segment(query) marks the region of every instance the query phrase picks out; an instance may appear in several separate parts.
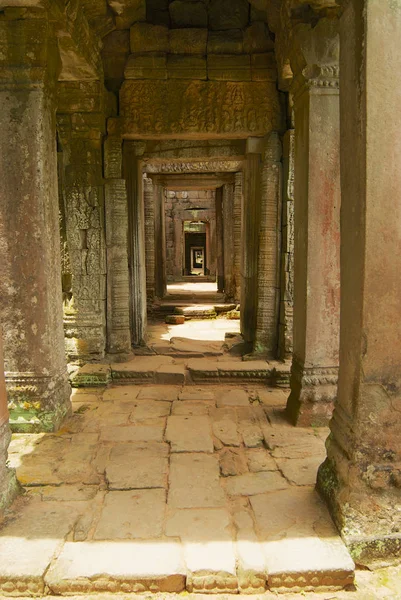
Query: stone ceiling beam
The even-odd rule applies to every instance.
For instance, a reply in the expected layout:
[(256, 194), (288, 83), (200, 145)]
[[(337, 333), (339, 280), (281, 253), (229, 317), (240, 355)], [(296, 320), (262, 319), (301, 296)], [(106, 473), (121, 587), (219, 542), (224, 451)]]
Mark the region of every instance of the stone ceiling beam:
[(228, 174), (204, 175), (206, 174), (187, 175), (183, 174), (179, 175), (161, 175), (149, 174), (150, 178), (167, 189), (168, 190), (179, 191), (202, 190), (212, 190), (220, 187), (227, 183), (234, 183), (234, 175)]

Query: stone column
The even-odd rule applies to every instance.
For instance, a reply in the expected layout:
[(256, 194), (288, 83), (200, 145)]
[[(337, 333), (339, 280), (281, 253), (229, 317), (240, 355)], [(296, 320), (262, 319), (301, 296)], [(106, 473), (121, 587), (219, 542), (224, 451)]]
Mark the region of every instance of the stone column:
[(338, 22), (334, 19), (321, 19), (314, 28), (305, 24), (298, 25), (294, 31), (295, 49), (292, 64), (294, 75), (293, 91), (295, 124), (295, 198), (294, 347), (291, 380), (291, 392), (287, 404), (287, 414), (292, 422), (301, 426), (327, 424), (331, 415), (337, 392), (339, 341), (339, 254), (340, 246), (339, 225), (340, 203), (338, 58), (339, 47)]
[(223, 294), (225, 287), (225, 279), (224, 268), (225, 264), (224, 257), (224, 235), (223, 212), (223, 188), (221, 187), (216, 189), (215, 199), (216, 209), (216, 234), (217, 264), (217, 291)]
[(224, 289), (226, 302), (233, 301), (235, 292), (234, 289), (234, 277), (233, 273), (234, 269), (234, 185), (228, 183), (223, 186), (223, 227), (224, 233), (223, 237), (224, 253)]
[(56, 430), (70, 410), (70, 392), (65, 359), (62, 302), (59, 221), (58, 216), (57, 158), (54, 89), (58, 68), (58, 52), (50, 24), (44, 11), (25, 13), (25, 9), (10, 9), (7, 19), (0, 19), (0, 37), (3, 41), (0, 63), (0, 129), (2, 133), (0, 144), (0, 320), (4, 328), (4, 347), (6, 379), (10, 404), (10, 421), (13, 428), (20, 431)]
[(124, 173), (126, 178), (128, 201), (128, 258), (130, 275), (131, 325), (132, 345), (137, 346), (144, 345), (146, 340), (147, 316), (146, 287), (145, 244), (145, 229), (143, 179), (140, 163), (136, 156), (135, 147), (131, 142), (126, 142), (124, 146)]
[(233, 289), (234, 301), (238, 303), (240, 302), (240, 297), (241, 265), (241, 212), (243, 188), (243, 176), (242, 172), (237, 172), (235, 175), (234, 194), (233, 205), (233, 219), (234, 223), (233, 226), (234, 248), (233, 271)]
[(7, 405), (7, 399), (4, 375), (4, 365), (2, 345), (2, 331), (0, 327), (0, 517), (2, 516), (2, 512), (11, 502), (18, 491), (19, 487), (15, 475), (14, 469), (8, 468), (7, 464), (8, 454), (7, 450), (11, 439), (11, 433), (9, 425), (9, 415)]
[(125, 353), (131, 351), (130, 314), (129, 304), (130, 300), (128, 258), (128, 212), (126, 183), (122, 176), (122, 170), (123, 156), (121, 135), (109, 135), (104, 143), (105, 208), (107, 272), (107, 351), (112, 354)]
[(281, 287), (279, 331), (278, 357), (283, 360), (291, 358), (293, 350), (293, 309), (294, 287), (294, 129), (289, 129), (283, 137), (283, 190), (282, 223), (281, 266), (281, 278), (280, 283)]
[(279, 268), (281, 235), (281, 187), (282, 167), (281, 160), (282, 150), (278, 132), (271, 132), (266, 141), (266, 149), (264, 153), (261, 180), (261, 200), (259, 232), (258, 279), (258, 297), (256, 334), (254, 348), (254, 354), (260, 354), (275, 357), (277, 353), (279, 309), (279, 290), (280, 272)]
[(163, 298), (166, 294), (167, 290), (166, 275), (166, 239), (165, 216), (164, 189), (162, 185), (158, 183), (154, 187), (154, 235), (155, 257), (155, 293), (158, 298)]
[(401, 408), (401, 205), (400, 201), (401, 179), (401, 114), (394, 109), (400, 101), (401, 79), (401, 53), (394, 46), (401, 37), (401, 6), (399, 2), (347, 1), (340, 23), (341, 43), (340, 71), (341, 107), (341, 319), (338, 397), (330, 427), (332, 431), (327, 444), (328, 458), (319, 470), (318, 487), (327, 501), (339, 528), (356, 561), (369, 566), (382, 561), (399, 560), (401, 553)]
[(258, 298), (258, 266), (259, 244), (259, 232), (261, 213), (261, 156), (264, 150), (264, 140), (260, 138), (248, 138), (247, 143), (244, 171), (244, 187), (242, 213), (242, 242), (241, 285), (241, 332), (245, 341), (253, 346), (256, 334)]
[(143, 181), (144, 197), (145, 238), (145, 250), (146, 272), (146, 281), (147, 299), (150, 304), (155, 300), (155, 206), (154, 187), (152, 178), (146, 176)]
[(181, 280), (183, 275), (184, 270), (183, 247), (184, 239), (183, 224), (183, 220), (177, 216), (174, 222), (174, 244), (175, 260), (174, 275), (177, 280)]
[(210, 241), (210, 264), (209, 262), (210, 276), (215, 277), (217, 281), (217, 241), (216, 222), (216, 218), (212, 216), (209, 221), (210, 235), (209, 233)]
[[(91, 81), (88, 91), (83, 83), (79, 86), (74, 83), (60, 85), (59, 96), (63, 95), (63, 111), (70, 102), (74, 112), (57, 115), (57, 128), (62, 147), (61, 158), (63, 173), (60, 199), (64, 206), (66, 243), (71, 283), (70, 297), (64, 301), (64, 325), (67, 357), (71, 360), (82, 362), (93, 359), (100, 359), (104, 356), (106, 343), (106, 267), (104, 185), (102, 164), (103, 160), (102, 149), (105, 130), (105, 116), (103, 112), (75, 112), (84, 89), (87, 93), (86, 101), (94, 87)], [(99, 110), (103, 91), (95, 87), (97, 94), (92, 97), (94, 106)]]

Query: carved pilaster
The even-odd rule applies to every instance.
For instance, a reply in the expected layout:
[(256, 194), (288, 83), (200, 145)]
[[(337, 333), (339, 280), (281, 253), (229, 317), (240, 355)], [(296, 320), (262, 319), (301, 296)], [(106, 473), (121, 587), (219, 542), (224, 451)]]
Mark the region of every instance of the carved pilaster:
[(293, 32), (294, 50), (291, 61), (294, 77), (292, 89), (294, 106), (295, 131), (294, 176), (294, 224), (295, 228), (294, 263), (294, 364), (290, 395), (287, 404), (287, 412), (293, 423), (305, 425), (322, 425), (328, 422), (336, 395), (336, 383), (325, 384), (323, 380), (312, 385), (303, 373), (305, 369), (330, 370), (338, 369), (340, 278), (339, 262), (340, 258), (340, 152), (338, 66), (339, 47), (338, 22), (334, 19), (320, 19), (316, 26), (302, 23), (295, 26)]

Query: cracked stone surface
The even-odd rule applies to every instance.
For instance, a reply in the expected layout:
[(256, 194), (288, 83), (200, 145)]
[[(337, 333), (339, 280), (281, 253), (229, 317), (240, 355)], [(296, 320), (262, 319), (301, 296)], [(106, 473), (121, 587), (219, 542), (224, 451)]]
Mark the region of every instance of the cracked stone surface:
[(8, 457), (27, 493), (15, 502), (0, 527), (0, 595), (43, 595), (46, 585), (52, 594), (178, 592), (259, 594), (270, 587), (273, 591), (327, 589), (339, 589), (353, 580), (353, 564), (313, 486), (318, 465), (324, 460), (325, 431), (294, 428), (282, 420), (281, 408), (285, 407), (286, 395), (253, 383), (240, 386), (133, 385), (74, 390), (72, 395), (73, 413), (57, 434), (14, 434)]

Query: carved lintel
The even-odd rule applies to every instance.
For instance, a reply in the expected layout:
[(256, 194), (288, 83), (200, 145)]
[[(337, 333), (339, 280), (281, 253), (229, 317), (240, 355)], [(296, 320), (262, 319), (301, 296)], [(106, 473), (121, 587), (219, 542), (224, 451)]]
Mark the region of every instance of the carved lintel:
[(243, 161), (234, 161), (212, 160), (210, 161), (166, 162), (161, 163), (153, 162), (146, 162), (143, 167), (146, 172), (150, 174), (177, 173), (186, 173), (229, 172), (236, 172), (242, 169)]

